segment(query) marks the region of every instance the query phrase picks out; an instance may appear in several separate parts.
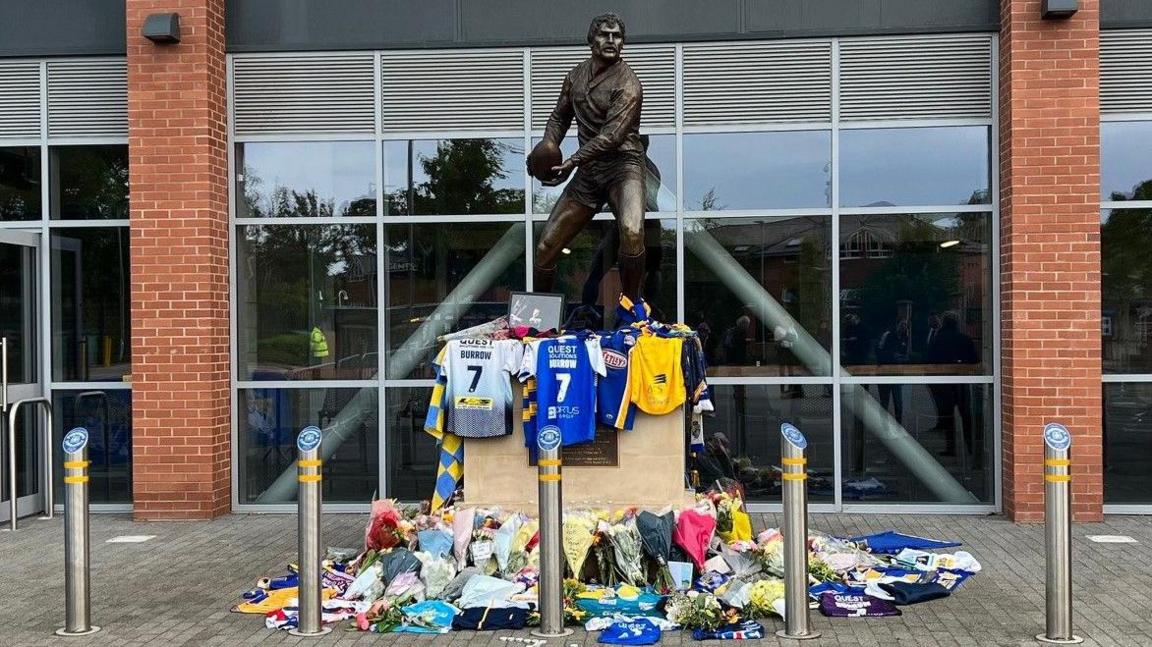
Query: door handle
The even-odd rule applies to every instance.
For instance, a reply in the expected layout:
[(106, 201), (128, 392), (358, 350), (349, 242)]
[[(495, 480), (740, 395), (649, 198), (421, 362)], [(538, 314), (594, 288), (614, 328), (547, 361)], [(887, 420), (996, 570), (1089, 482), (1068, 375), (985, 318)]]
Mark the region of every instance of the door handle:
[(7, 337), (0, 337), (0, 413), (6, 413), (8, 406), (8, 358)]

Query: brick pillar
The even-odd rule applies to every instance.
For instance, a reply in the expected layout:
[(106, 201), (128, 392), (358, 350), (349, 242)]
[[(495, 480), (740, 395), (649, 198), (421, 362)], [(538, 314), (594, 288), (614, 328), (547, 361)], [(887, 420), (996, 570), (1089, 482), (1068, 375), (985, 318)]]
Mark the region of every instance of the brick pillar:
[(1015, 521), (1034, 522), (1044, 519), (1042, 426), (1049, 421), (1065, 422), (1073, 436), (1073, 508), (1076, 521), (1100, 520), (1102, 513), (1102, 447), (1099, 236), (1099, 0), (1081, 0), (1079, 12), (1067, 20), (1041, 20), (1041, 0), (1001, 0), (1000, 69), (1000, 132), (1003, 425), (1003, 499), (1005, 513)]
[[(127, 49), (129, 101), (133, 371), (133, 493), (137, 520), (208, 519), (230, 511), (229, 351), (226, 70), (224, 42), (224, 0), (127, 0)], [(181, 43), (158, 46), (139, 35), (147, 14), (176, 11), (180, 16)]]

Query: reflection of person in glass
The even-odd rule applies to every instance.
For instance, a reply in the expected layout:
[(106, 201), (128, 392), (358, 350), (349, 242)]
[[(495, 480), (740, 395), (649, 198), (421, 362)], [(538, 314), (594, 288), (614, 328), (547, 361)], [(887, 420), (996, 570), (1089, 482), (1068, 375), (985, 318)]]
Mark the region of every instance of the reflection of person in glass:
[(531, 171), (539, 151), (559, 146), (574, 118), (577, 124), (580, 147), (571, 157), (551, 169), (551, 177), (537, 177), (545, 186), (559, 186), (575, 171), (575, 175), (553, 208), (535, 250), (534, 287), (536, 291), (551, 291), (557, 261), (562, 251), (601, 209), (606, 202), (615, 214), (620, 236), (618, 263), (623, 293), (634, 302), (639, 302), (644, 270), (645, 155), (639, 132), (643, 90), (640, 81), (632, 70), (621, 58), (625, 35), (625, 24), (616, 14), (605, 14), (592, 19), (587, 38), (592, 56), (568, 72), (556, 105), (548, 121), (542, 141), (529, 155), (528, 166)]
[[(974, 452), (972, 432), (972, 419), (970, 385), (954, 384), (952, 385), (934, 385), (934, 399), (936, 400), (938, 417), (937, 429), (944, 432), (946, 445), (943, 455), (955, 455), (955, 409), (959, 410), (966, 451), (970, 454)], [(959, 317), (957, 313), (949, 311), (942, 316), (940, 330), (933, 337), (926, 354), (929, 363), (950, 365), (959, 364), (973, 364), (979, 361), (973, 339), (960, 329)]]
[[(877, 364), (882, 365), (902, 364), (908, 362), (910, 338), (909, 326), (907, 320), (900, 320), (882, 334), (877, 343), (876, 354)], [(903, 422), (903, 398), (902, 385), (896, 384), (879, 384), (878, 389), (881, 406), (887, 409), (889, 401), (892, 401), (893, 414), (898, 422)]]
[(700, 477), (701, 487), (706, 488), (721, 479), (736, 479), (736, 473), (735, 466), (730, 454), (728, 437), (722, 432), (716, 432), (705, 442), (705, 451), (697, 457), (697, 465)]

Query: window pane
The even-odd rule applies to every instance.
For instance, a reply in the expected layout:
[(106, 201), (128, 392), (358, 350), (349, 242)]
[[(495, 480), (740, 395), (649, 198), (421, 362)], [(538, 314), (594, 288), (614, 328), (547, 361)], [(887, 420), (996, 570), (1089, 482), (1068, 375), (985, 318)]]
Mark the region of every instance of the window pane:
[(1152, 270), (1152, 209), (1118, 209), (1103, 213), (1101, 231), (1101, 284), (1103, 369), (1105, 373), (1152, 373)]
[(507, 313), (510, 292), (525, 289), (524, 224), (489, 223), (481, 224), (438, 223), (388, 225), (385, 229), (385, 261), (388, 277), (388, 376), (393, 379), (433, 377), (430, 364), (440, 346), (435, 338), (440, 335), (490, 321)]
[[(54, 447), (59, 448), (64, 434), (75, 427), (84, 427), (89, 433), (88, 455), (89, 465), (89, 495), (91, 503), (132, 503), (132, 438), (131, 391), (127, 389), (78, 391), (58, 390), (53, 391), (54, 435)], [(63, 453), (57, 448), (54, 452), (55, 461), (56, 501), (63, 501)]]
[(16, 221), (39, 220), (41, 216), (41, 182), (40, 151), (39, 147), (2, 147), (0, 151), (0, 220)]
[(892, 375), (990, 374), (992, 337), (991, 272), (991, 216), (983, 213), (894, 215), (842, 216), (840, 236), (841, 280), (841, 362), (845, 369), (855, 375), (887, 374)]
[(432, 389), (424, 387), (407, 388), (390, 388), (386, 390), (388, 435), (387, 457), (388, 461), (387, 496), (405, 501), (423, 501), (431, 498), (435, 484), (439, 452), (435, 440), (422, 430)]
[(945, 503), (950, 504), (992, 503), (994, 494), (993, 443), (994, 416), (991, 384), (887, 384), (883, 385), (844, 385), (842, 393), (842, 497), (845, 502)]
[(50, 159), (52, 178), (51, 195), (52, 219), (127, 219), (129, 215), (128, 203), (129, 181), (128, 147), (124, 145), (109, 145), (105, 146), (63, 146), (50, 148)]
[(366, 503), (378, 490), (378, 389), (374, 387), (361, 388), (293, 389), (242, 389), (238, 391), (239, 460), (238, 469), (239, 499), (241, 503), (289, 503), (295, 501), (297, 491), (296, 436), (303, 427), (317, 424), (323, 431), (322, 449), (333, 452), (323, 463), (322, 497), (325, 503)]
[(1142, 383), (1112, 383), (1103, 385), (1104, 409), (1104, 502), (1111, 504), (1152, 504), (1152, 488), (1148, 487), (1147, 464), (1152, 455), (1152, 436), (1149, 432), (1149, 422), (1152, 415), (1152, 384)]
[(303, 142), (247, 143), (237, 144), (235, 164), (237, 171), (236, 203), (237, 217), (280, 217), (295, 216), (318, 217), (345, 216), (374, 216), (376, 212), (375, 156), (372, 142), (342, 142)]
[(1152, 121), (1139, 122), (1105, 122), (1101, 124), (1101, 142), (1100, 151), (1102, 200), (1122, 201), (1127, 200), (1152, 200)]
[(237, 228), (237, 269), (238, 373), (241, 380), (372, 379), (377, 375), (377, 314), (376, 233), (375, 224), (352, 225), (250, 225)]
[[(676, 207), (676, 180), (675, 135), (641, 135), (642, 141), (648, 142), (646, 191), (647, 197), (645, 210), (649, 212), (662, 211), (674, 211)], [(538, 180), (532, 179), (534, 213), (549, 213), (569, 182), (553, 187), (542, 186)], [(577, 138), (573, 135), (565, 139), (560, 146), (565, 160), (575, 153), (579, 146)], [(539, 143), (539, 139), (534, 139), (533, 144)]]
[(853, 206), (987, 204), (991, 203), (990, 184), (990, 151), (988, 126), (962, 127), (840, 130), (841, 206)]
[[(612, 329), (615, 325), (615, 310), (621, 291), (619, 275), (616, 266), (616, 256), (619, 242), (618, 225), (614, 219), (593, 221), (564, 249), (569, 250), (559, 257), (553, 291), (566, 294), (565, 328)], [(645, 300), (653, 308), (652, 315), (657, 321), (672, 322), (676, 320), (676, 220), (645, 219), (645, 257), (646, 271), (642, 294)], [(544, 223), (535, 223), (535, 240), (542, 235)]]
[(463, 215), (524, 213), (524, 164), (523, 139), (478, 139), (403, 141), (384, 142), (385, 215)]
[(781, 438), (778, 430), (782, 422), (792, 422), (804, 433), (808, 441), (808, 491), (811, 502), (832, 502), (834, 498), (834, 452), (832, 410), (832, 387), (824, 385), (713, 385), (711, 389), (716, 412), (704, 418), (706, 451), (691, 461), (699, 476), (700, 489), (705, 489), (719, 478), (735, 478), (743, 484), (749, 500), (755, 502), (781, 502), (780, 458)]
[(797, 131), (793, 132), (777, 132), (709, 134), (684, 135), (684, 210), (705, 210), (775, 208), (811, 208), (828, 207), (831, 203), (831, 136), (829, 131)]
[(685, 224), (685, 308), (687, 323), (699, 332), (710, 368), (709, 375), (726, 377), (831, 374), (830, 346), (831, 324), (830, 218), (826, 216), (804, 217), (753, 218), (688, 220)]
[(118, 381), (131, 371), (129, 228), (125, 227), (52, 229), (52, 273), (53, 377), (60, 381)]

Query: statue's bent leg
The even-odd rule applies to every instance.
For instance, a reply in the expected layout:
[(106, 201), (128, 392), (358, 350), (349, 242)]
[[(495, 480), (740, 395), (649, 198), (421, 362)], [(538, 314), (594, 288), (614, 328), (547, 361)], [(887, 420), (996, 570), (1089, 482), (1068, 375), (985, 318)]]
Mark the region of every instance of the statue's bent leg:
[(597, 210), (572, 198), (565, 192), (554, 206), (535, 248), (533, 264), (533, 291), (538, 292), (548, 292), (552, 290), (557, 260), (563, 248), (569, 244), (587, 225), (595, 215)]
[(642, 166), (629, 164), (624, 166), (615, 182), (609, 187), (608, 194), (617, 222), (620, 235), (618, 262), (622, 291), (634, 303), (640, 299), (645, 270), (645, 247), (644, 240), (645, 174)]

